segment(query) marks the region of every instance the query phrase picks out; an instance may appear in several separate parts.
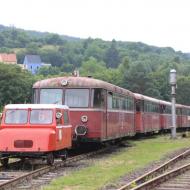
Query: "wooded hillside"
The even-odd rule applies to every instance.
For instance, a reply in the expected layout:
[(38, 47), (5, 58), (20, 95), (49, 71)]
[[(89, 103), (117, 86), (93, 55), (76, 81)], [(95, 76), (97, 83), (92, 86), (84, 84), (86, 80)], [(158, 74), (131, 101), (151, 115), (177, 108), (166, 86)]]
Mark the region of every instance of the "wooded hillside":
[[(44, 33), (33, 31), (26, 31), (21, 29), (17, 29), (13, 27), (5, 27), (0, 24), (0, 53), (4, 52), (8, 53), (15, 52), (17, 55), (18, 63), (23, 63), (24, 56), (27, 54), (36, 54), (40, 55), (43, 62), (52, 64), (52, 67), (47, 68), (45, 67), (41, 68), (37, 76), (31, 75), (25, 71), (21, 71), (25, 77), (25, 81), (29, 80), (30, 87), (24, 89), (26, 91), (26, 97), (20, 97), (19, 101), (29, 101), (31, 94), (31, 90), (30, 88), (32, 82), (40, 78), (64, 75), (69, 74), (75, 69), (79, 69), (80, 75), (85, 76), (89, 75), (112, 83), (128, 89), (134, 92), (140, 93), (165, 100), (170, 100), (170, 87), (168, 83), (169, 70), (173, 68), (177, 70), (178, 79), (177, 98), (177, 103), (190, 104), (189, 94), (190, 88), (190, 54), (175, 51), (170, 47), (161, 48), (153, 46), (150, 46), (140, 42), (123, 42), (114, 40), (110, 41), (104, 41), (100, 39), (91, 39), (93, 38), (84, 39), (49, 33)], [(11, 86), (12, 82), (6, 83), (7, 77), (10, 77), (15, 74), (16, 70), (8, 71), (1, 64), (0, 67), (1, 76), (0, 77), (1, 87), (6, 84), (5, 90), (7, 85)], [(0, 106), (10, 102), (3, 90), (0, 90)], [(17, 99), (12, 98), (11, 101), (16, 103)]]

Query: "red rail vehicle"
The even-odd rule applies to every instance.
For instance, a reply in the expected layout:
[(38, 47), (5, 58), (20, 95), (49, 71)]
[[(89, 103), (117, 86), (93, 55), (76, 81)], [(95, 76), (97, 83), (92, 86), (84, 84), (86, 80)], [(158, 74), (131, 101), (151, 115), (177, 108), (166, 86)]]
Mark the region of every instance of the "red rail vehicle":
[[(171, 128), (171, 103), (139, 94), (135, 94), (127, 90), (103, 81), (86, 77), (60, 77), (58, 78), (52, 78), (36, 82), (33, 86), (33, 99), (34, 103), (42, 104), (44, 103), (48, 104), (55, 103), (69, 105), (71, 112), (71, 121), (73, 128), (73, 139), (89, 142), (91, 141), (98, 142), (103, 142), (105, 141), (119, 139), (123, 137), (135, 135), (137, 133), (150, 133), (157, 132), (161, 130), (167, 130)], [(176, 105), (177, 111), (177, 124), (178, 128), (190, 128), (190, 107), (181, 105)]]
[(178, 125), (179, 126), (182, 128), (186, 128), (190, 127), (190, 108), (189, 106), (181, 105), (180, 105), (175, 106), (177, 107), (177, 111), (176, 111), (179, 118), (178, 121), (179, 122)]
[(161, 113), (160, 117), (161, 129), (166, 130), (167, 130), (171, 129), (172, 123), (171, 108), (171, 102), (167, 102), (167, 101), (160, 100), (160, 115)]
[(158, 99), (156, 99), (146, 96), (139, 94), (135, 94), (136, 104), (136, 123), (135, 121), (136, 127), (136, 132), (139, 133), (143, 133), (159, 131), (161, 127), (160, 118), (160, 103)]
[(4, 109), (0, 131), (0, 153), (1, 157), (1, 161), (3, 165), (8, 165), (8, 156), (19, 158), (46, 158), (48, 164), (53, 164), (54, 160), (54, 157), (60, 157), (63, 159), (65, 159), (67, 155), (67, 149), (70, 148), (72, 143), (71, 138), (71, 127), (69, 119), (69, 111), (68, 107), (64, 105), (44, 104), (8, 104)]
[(101, 142), (114, 139), (120, 138), (126, 136), (135, 135), (134, 118), (135, 114), (134, 103), (134, 94), (127, 90), (103, 81), (91, 78), (83, 77), (60, 77), (58, 78), (53, 78), (36, 82), (33, 86), (34, 94), (34, 103), (56, 103), (68, 105), (70, 109), (71, 121), (73, 128), (73, 139), (84, 141), (93, 142)]

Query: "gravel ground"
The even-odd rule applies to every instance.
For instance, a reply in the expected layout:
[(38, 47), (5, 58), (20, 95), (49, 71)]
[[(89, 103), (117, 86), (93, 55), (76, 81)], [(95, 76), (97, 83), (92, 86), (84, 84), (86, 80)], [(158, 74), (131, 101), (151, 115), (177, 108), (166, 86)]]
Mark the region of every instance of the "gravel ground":
[(49, 184), (50, 184), (51, 181), (59, 177), (68, 175), (69, 174), (75, 171), (77, 171), (83, 168), (85, 168), (92, 165), (99, 160), (102, 160), (108, 158), (106, 157), (112, 154), (112, 153), (117, 151), (116, 148), (118, 149), (118, 147), (117, 146), (113, 146), (110, 150), (107, 150), (103, 153), (98, 154), (89, 158), (74, 162), (74, 163), (67, 164), (63, 167), (54, 171), (50, 172), (39, 177), (38, 178), (27, 181), (23, 181), (23, 183), (16, 186), (14, 189), (24, 190), (28, 189), (35, 190), (43, 189), (43, 187)]

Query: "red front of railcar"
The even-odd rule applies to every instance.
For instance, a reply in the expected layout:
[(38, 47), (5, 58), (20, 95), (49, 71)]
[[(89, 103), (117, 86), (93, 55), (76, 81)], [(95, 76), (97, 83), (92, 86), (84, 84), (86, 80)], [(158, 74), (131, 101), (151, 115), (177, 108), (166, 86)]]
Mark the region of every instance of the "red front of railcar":
[(70, 108), (72, 127), (73, 125), (73, 139), (79, 139), (83, 141), (91, 141), (100, 142), (113, 139), (120, 138), (124, 136), (135, 135), (134, 120), (134, 95), (129, 91), (116, 86), (106, 82), (90, 78), (82, 77), (59, 77), (61, 78), (56, 78), (39, 81), (33, 86), (34, 90), (34, 103), (56, 103), (68, 105)]
[(100, 110), (98, 111), (90, 109), (83, 110), (78, 109), (78, 110), (71, 109), (70, 116), (71, 114), (73, 129), (73, 136), (74, 140), (78, 140), (82, 138), (85, 141), (101, 141), (101, 140), (106, 138), (106, 123), (104, 119), (104, 112)]
[(65, 123), (67, 112), (68, 114), (68, 107), (60, 105), (30, 104), (11, 104), (6, 106), (4, 110), (0, 132), (0, 153), (2, 157), (6, 156), (21, 157), (37, 157), (45, 155), (48, 153), (51, 153), (57, 156), (57, 152), (67, 149), (71, 147), (71, 126), (68, 121)]

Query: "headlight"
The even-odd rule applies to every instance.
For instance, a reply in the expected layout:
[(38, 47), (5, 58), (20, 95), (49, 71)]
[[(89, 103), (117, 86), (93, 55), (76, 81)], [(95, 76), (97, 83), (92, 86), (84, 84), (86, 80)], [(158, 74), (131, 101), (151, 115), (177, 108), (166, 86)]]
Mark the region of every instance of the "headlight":
[(85, 123), (88, 121), (88, 117), (86, 115), (82, 115), (84, 116), (81, 116), (81, 120), (84, 124)]
[(82, 136), (86, 134), (87, 132), (87, 127), (83, 125), (79, 125), (75, 127), (75, 134), (79, 136)]

